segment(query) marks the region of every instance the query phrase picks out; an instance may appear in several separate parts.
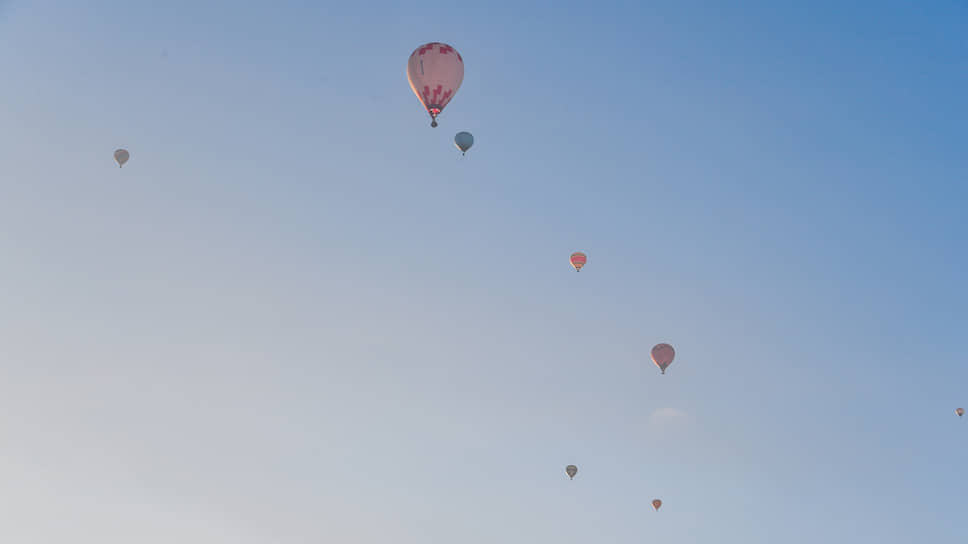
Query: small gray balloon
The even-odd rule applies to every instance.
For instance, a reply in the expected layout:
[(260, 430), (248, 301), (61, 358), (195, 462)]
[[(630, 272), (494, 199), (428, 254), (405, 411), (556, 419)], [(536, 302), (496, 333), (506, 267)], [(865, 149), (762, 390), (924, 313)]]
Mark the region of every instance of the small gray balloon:
[(454, 141), (457, 148), (459, 149), (464, 153), (472, 147), (474, 140), (473, 136), (467, 132), (459, 132), (455, 137)]

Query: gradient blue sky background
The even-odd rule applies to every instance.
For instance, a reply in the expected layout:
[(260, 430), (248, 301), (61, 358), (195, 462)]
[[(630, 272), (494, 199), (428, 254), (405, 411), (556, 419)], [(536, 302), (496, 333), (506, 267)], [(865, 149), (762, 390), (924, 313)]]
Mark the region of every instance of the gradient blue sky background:
[[(968, 426), (953, 411), (968, 404), (965, 273), (968, 94), (968, 6), (960, 0), (920, 2), (577, 3), (85, 2), (5, 1), (0, 19), (0, 541), (12, 543), (560, 543), (965, 543), (968, 539), (965, 493)], [(467, 61), (464, 84), (434, 130), (407, 83), (404, 64), (414, 48), (430, 40), (453, 44)], [(678, 358), (664, 377), (648, 359), (657, 342), (674, 343)], [(473, 132), (476, 146), (462, 159), (451, 140), (460, 129)], [(590, 256), (585, 271), (575, 274), (566, 259), (579, 249)], [(111, 153), (120, 146), (131, 150), (131, 162), (118, 170)], [(581, 470), (573, 482), (562, 471), (571, 462)]]

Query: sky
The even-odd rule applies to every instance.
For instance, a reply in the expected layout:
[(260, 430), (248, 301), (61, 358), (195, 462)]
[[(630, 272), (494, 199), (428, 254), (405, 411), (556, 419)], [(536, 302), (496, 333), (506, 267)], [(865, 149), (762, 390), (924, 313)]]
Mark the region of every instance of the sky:
[[(968, 178), (964, 128), (968, 120), (968, 5), (958, 0), (926, 2), (504, 2), (409, 4), (390, 2), (5, 1), (0, 11), (0, 542), (32, 543), (534, 543), (964, 543), (968, 537), (964, 492), (968, 424), (953, 413), (968, 403), (965, 182)], [(466, 61), (464, 83), (433, 129), (406, 80), (406, 60), (416, 47), (431, 40), (452, 44)], [(652, 365), (648, 351), (659, 341), (675, 345), (677, 358), (664, 376)], [(465, 129), (476, 142), (464, 158), (451, 141)], [(589, 255), (580, 275), (567, 262), (574, 250)], [(131, 160), (119, 170), (111, 155), (122, 146)], [(573, 482), (563, 472), (569, 463), (580, 468)]]

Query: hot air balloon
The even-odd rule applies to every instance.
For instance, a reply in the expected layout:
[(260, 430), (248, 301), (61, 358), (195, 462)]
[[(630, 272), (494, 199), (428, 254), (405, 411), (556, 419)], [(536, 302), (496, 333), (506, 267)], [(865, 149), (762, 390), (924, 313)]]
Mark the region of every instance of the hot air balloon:
[(464, 74), (464, 64), (461, 56), (452, 46), (437, 42), (431, 42), (418, 47), (409, 58), (407, 70), (408, 79), (412, 89), (432, 119), (431, 127), (437, 127), (437, 117), (453, 97), (461, 85)]
[(657, 512), (662, 505), (662, 501), (658, 499), (656, 499), (652, 501), (652, 505)]
[(124, 149), (119, 149), (114, 152), (114, 157), (120, 168), (128, 161), (130, 156), (128, 151)]
[(572, 266), (577, 270), (575, 271), (580, 271), (587, 261), (587, 257), (584, 253), (580, 252), (574, 252), (570, 257), (570, 262)]
[(663, 375), (666, 369), (672, 362), (675, 356), (675, 349), (669, 344), (662, 343), (653, 347), (651, 353), (651, 357), (653, 361), (660, 369)]
[(965, 409), (960, 407), (956, 409), (956, 414), (960, 417), (962, 417), (964, 415), (965, 411)]
[(470, 149), (473, 144), (474, 140), (473, 136), (467, 132), (460, 132), (456, 134), (454, 141), (457, 148), (462, 151), (462, 155), (467, 153), (465, 152)]
[(573, 479), (576, 474), (578, 469), (575, 465), (568, 465), (566, 468), (566, 474), (570, 477), (568, 478)]

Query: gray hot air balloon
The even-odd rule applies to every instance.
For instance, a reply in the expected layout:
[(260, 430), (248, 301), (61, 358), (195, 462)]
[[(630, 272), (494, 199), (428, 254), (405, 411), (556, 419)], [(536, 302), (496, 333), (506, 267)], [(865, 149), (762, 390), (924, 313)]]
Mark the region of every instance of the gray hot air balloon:
[(460, 132), (456, 134), (456, 135), (454, 140), (456, 147), (462, 151), (462, 156), (468, 150), (472, 147), (474, 140), (473, 136), (467, 132)]
[(566, 474), (570, 477), (568, 478), (573, 479), (575, 475), (576, 475), (578, 470), (576, 466), (574, 465), (568, 465), (566, 468)]
[(120, 168), (129, 160), (129, 152), (125, 149), (119, 149), (114, 152), (114, 157)]

